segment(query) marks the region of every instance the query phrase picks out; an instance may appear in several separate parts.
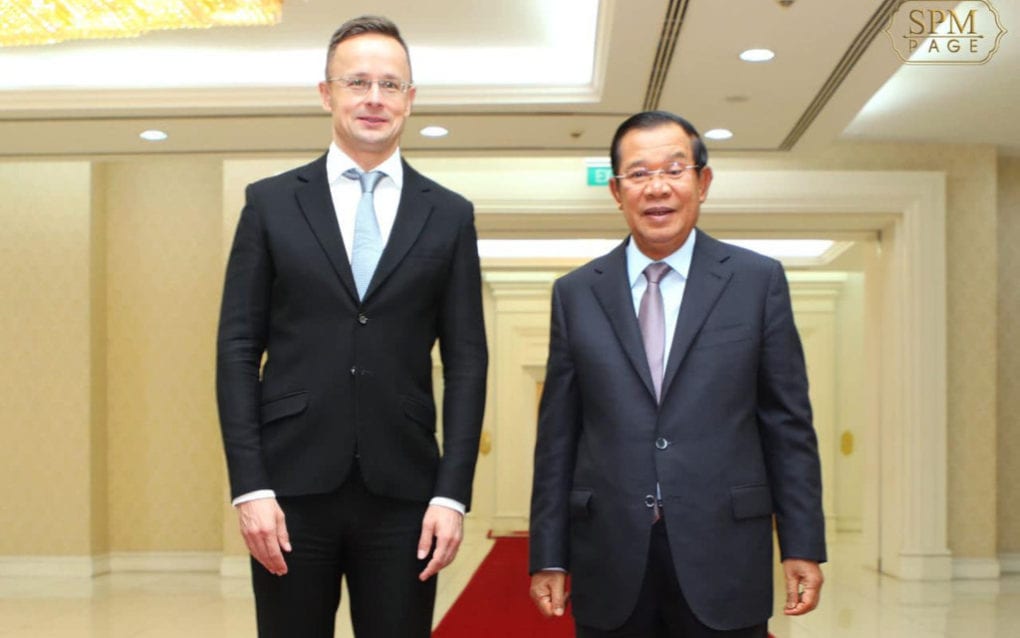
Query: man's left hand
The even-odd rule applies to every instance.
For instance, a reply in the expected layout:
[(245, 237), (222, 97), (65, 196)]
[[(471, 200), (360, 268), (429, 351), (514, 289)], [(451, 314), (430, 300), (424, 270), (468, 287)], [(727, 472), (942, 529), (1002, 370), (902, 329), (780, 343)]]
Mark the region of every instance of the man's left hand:
[(455, 510), (439, 505), (430, 505), (424, 515), (421, 534), (418, 545), (417, 555), (419, 560), (424, 559), (433, 547), (433, 539), (436, 539), (432, 557), (426, 567), (419, 575), (419, 579), (423, 582), (436, 574), (454, 560), (463, 536), (463, 516)]
[(810, 560), (796, 559), (791, 558), (782, 561), (786, 585), (786, 602), (783, 614), (793, 616), (806, 614), (817, 607), (824, 578), (818, 563)]

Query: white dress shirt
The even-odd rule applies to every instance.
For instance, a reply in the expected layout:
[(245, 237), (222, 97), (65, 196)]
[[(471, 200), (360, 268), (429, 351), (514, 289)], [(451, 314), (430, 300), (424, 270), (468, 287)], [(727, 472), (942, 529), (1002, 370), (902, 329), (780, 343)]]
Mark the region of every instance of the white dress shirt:
[[(342, 176), (345, 171), (354, 168), (361, 172), (361, 168), (333, 142), (327, 153), (326, 166), (327, 176), (330, 186), (331, 197), (349, 262), (353, 248), (357, 207), (361, 197), (360, 181)], [(379, 180), (374, 191), (374, 206), (382, 240), (383, 246), (387, 244), (396, 216), (403, 184), (403, 168), (399, 148), (391, 156), (372, 170), (384, 172), (385, 177)]]
[[(660, 281), (659, 285), (663, 298), (663, 305), (665, 324), (665, 343), (663, 357), (663, 372), (668, 362), (683, 295), (690, 269), (696, 237), (697, 229), (692, 229), (690, 234), (682, 246), (673, 253), (660, 261), (667, 263), (671, 268)], [(631, 237), (626, 248), (628, 279), (630, 283), (635, 313), (639, 313), (641, 299), (647, 286), (647, 281), (643, 274), (644, 269), (655, 261), (642, 254)]]

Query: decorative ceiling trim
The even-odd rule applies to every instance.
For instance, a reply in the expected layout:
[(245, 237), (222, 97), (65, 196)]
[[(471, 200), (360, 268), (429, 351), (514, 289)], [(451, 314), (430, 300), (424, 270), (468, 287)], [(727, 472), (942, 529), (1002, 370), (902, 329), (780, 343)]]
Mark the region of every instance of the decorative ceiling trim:
[(822, 111), (876, 37), (886, 25), (890, 17), (899, 6), (902, 0), (884, 0), (856, 37), (815, 97), (780, 145), (778, 150), (787, 151), (792, 149)]
[(678, 39), (689, 2), (689, 0), (670, 0), (659, 41), (642, 110), (653, 110), (657, 109)]

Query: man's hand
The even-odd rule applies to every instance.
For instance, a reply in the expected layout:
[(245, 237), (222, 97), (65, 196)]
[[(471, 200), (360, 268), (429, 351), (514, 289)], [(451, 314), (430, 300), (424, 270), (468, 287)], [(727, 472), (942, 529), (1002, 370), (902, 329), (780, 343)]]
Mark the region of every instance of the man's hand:
[(819, 564), (813, 561), (798, 559), (787, 559), (782, 562), (786, 585), (786, 602), (784, 610), (784, 614), (793, 616), (806, 614), (816, 608), (819, 601), (821, 588), (824, 580)]
[(565, 612), (565, 607), (567, 595), (565, 591), (566, 573), (562, 571), (549, 570), (535, 572), (532, 576), (530, 590), (530, 596), (542, 614), (547, 617), (556, 616), (562, 616)]
[(285, 521), (285, 517), (275, 498), (264, 498), (245, 502), (236, 506), (239, 518), (241, 533), (252, 556), (271, 573), (280, 576), (287, 574), (287, 567), (280, 549), (290, 553), (291, 547)]
[(463, 537), (463, 516), (456, 510), (439, 505), (430, 505), (425, 512), (417, 552), (418, 559), (423, 560), (433, 548), (433, 539), (435, 539), (435, 546), (432, 557), (426, 567), (419, 575), (419, 579), (424, 582), (451, 563), (455, 557)]

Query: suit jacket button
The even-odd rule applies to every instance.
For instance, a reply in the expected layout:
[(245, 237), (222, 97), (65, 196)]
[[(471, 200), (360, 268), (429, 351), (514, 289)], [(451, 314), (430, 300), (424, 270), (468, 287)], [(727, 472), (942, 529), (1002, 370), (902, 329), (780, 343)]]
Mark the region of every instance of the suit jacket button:
[(665, 450), (669, 446), (669, 442), (665, 439), (661, 437), (656, 439), (655, 444), (656, 448), (660, 450)]
[(644, 500), (646, 507), (651, 508), (655, 507), (656, 501), (656, 497), (650, 494), (645, 496)]
[(368, 323), (368, 319), (367, 316), (362, 313), (358, 313), (357, 320), (359, 324), (364, 325)]

